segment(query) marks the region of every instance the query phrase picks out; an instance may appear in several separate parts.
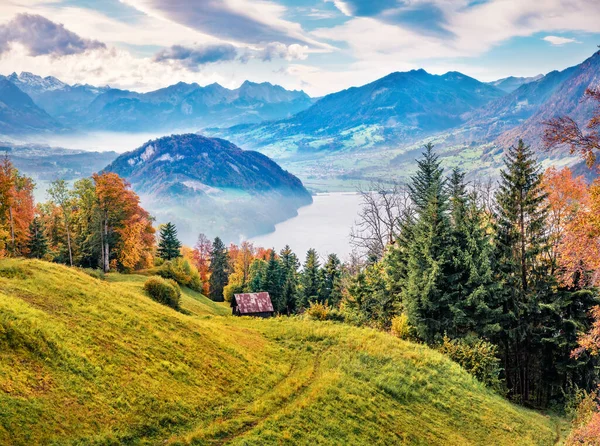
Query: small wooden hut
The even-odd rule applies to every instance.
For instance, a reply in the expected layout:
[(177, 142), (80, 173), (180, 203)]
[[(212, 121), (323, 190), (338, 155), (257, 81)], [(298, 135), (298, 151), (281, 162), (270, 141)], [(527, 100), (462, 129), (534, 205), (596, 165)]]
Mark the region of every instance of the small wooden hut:
[(273, 316), (274, 310), (271, 299), (268, 292), (261, 292), (257, 293), (249, 293), (235, 294), (232, 304), (232, 314), (238, 316), (250, 316), (267, 318)]

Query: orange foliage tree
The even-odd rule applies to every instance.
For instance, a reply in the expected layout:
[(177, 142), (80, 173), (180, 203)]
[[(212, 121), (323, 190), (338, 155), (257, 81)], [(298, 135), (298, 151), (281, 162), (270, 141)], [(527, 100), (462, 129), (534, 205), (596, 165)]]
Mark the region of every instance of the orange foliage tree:
[(550, 247), (549, 253), (553, 267), (553, 273), (557, 273), (562, 283), (567, 286), (582, 285), (587, 271), (598, 269), (597, 261), (594, 256), (598, 249), (598, 241), (591, 225), (593, 217), (590, 212), (593, 203), (583, 177), (574, 178), (570, 169), (566, 167), (560, 170), (551, 167), (543, 175), (543, 186), (546, 191), (549, 211), (548, 224)]
[(594, 114), (587, 124), (585, 130), (580, 128), (576, 121), (570, 117), (566, 116), (562, 116), (551, 119), (545, 123), (546, 127), (544, 133), (543, 138), (545, 146), (548, 149), (555, 147), (567, 146), (572, 154), (579, 153), (586, 161), (588, 167), (593, 166), (596, 160), (597, 153), (600, 149), (600, 89), (596, 89), (590, 88), (585, 91), (586, 98), (596, 101), (598, 105)]
[(131, 270), (142, 267), (150, 266), (152, 258), (152, 251), (155, 241), (151, 216), (140, 206), (139, 197), (130, 188), (129, 183), (115, 173), (93, 174), (100, 218), (100, 231), (102, 267), (106, 273), (111, 269), (111, 257), (125, 270)]
[(27, 242), (29, 235), (29, 226), (34, 217), (34, 202), (33, 195), (34, 183), (30, 178), (20, 175), (18, 171), (6, 156), (0, 165), (0, 256), (9, 254), (16, 256), (25, 254)]
[(209, 274), (210, 260), (212, 248), (212, 243), (205, 234), (201, 233), (198, 237), (196, 244), (194, 246), (192, 255), (194, 264), (199, 272), (203, 285), (203, 293), (208, 296), (209, 288)]

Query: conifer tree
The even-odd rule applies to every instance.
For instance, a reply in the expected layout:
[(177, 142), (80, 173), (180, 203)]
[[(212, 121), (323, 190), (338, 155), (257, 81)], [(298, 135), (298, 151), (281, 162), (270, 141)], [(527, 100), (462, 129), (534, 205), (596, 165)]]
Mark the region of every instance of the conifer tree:
[(249, 279), (245, 291), (250, 292), (260, 292), (264, 290), (265, 278), (267, 263), (264, 259), (254, 259), (251, 264), (249, 270)]
[(158, 248), (157, 252), (159, 257), (165, 260), (171, 260), (181, 256), (181, 244), (177, 237), (177, 230), (174, 224), (170, 222), (168, 222), (160, 228)]
[(305, 308), (308, 307), (309, 303), (318, 300), (321, 288), (321, 283), (320, 264), (316, 250), (312, 249), (309, 249), (303, 266), (302, 279), (301, 281), (302, 285), (302, 291), (299, 296), (299, 300), (296, 305), (301, 308)]
[(285, 312), (289, 315), (295, 312), (296, 308), (296, 302), (298, 294), (298, 270), (300, 263), (296, 255), (292, 251), (288, 244), (280, 251), (281, 265), (281, 283), (283, 284), (282, 295), (282, 301), (285, 307)]
[(493, 249), (488, 230), (484, 221), (483, 210), (479, 208), (475, 191), (468, 195), (463, 172), (459, 169), (454, 169), (449, 179), (448, 187), (450, 196), (451, 228), (451, 243), (450, 247), (452, 263), (449, 276), (450, 294), (449, 300), (453, 317), (453, 328), (446, 333), (452, 337), (458, 337), (473, 333), (481, 337), (490, 338), (500, 331), (501, 304), (498, 298), (499, 291), (494, 279), (492, 269)]
[(414, 327), (418, 336), (429, 344), (442, 336), (445, 332), (453, 330), (453, 319), (451, 309), (450, 281), (451, 253), (450, 220), (448, 216), (449, 201), (442, 169), (438, 158), (433, 152), (433, 145), (427, 144), (422, 159), (417, 161), (418, 169), (409, 186), (410, 195), (416, 209), (415, 223), (412, 227), (412, 240), (408, 257), (406, 286), (402, 293), (402, 302), (410, 324)]
[(223, 290), (228, 281), (228, 269), (229, 263), (227, 251), (225, 245), (219, 237), (216, 237), (213, 243), (211, 255), (209, 271), (210, 271), (209, 288), (210, 298), (214, 301), (222, 302), (224, 299)]
[(339, 257), (335, 254), (329, 254), (327, 260), (322, 269), (322, 284), (320, 296), (320, 302), (330, 305), (337, 305), (341, 299), (341, 284), (340, 284), (342, 272), (342, 266)]
[(545, 346), (542, 342), (548, 315), (542, 309), (553, 303), (555, 282), (550, 273), (551, 267), (548, 256), (542, 254), (549, 249), (546, 227), (547, 208), (545, 204), (546, 195), (541, 186), (540, 166), (537, 162), (531, 149), (519, 140), (517, 147), (511, 147), (505, 157), (505, 167), (501, 172), (501, 180), (495, 198), (497, 203), (496, 252), (498, 281), (502, 291), (503, 307), (501, 342), (507, 385), (511, 393), (523, 402), (532, 402), (541, 398), (543, 390), (542, 376), (545, 367), (541, 355)]
[(282, 297), (281, 269), (280, 262), (277, 258), (273, 248), (270, 252), (264, 275), (264, 281), (263, 290), (269, 293), (275, 312), (280, 313), (284, 311), (285, 307)]
[(44, 232), (44, 228), (39, 218), (35, 217), (30, 224), (29, 229), (30, 236), (28, 241), (27, 246), (29, 253), (29, 257), (34, 258), (40, 259), (44, 257), (48, 251), (48, 245), (46, 236)]

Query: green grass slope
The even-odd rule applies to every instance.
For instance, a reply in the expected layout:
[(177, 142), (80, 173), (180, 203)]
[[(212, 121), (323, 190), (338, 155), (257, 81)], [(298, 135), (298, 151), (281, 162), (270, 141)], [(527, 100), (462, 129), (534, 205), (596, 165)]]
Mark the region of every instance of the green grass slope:
[(232, 444), (237, 445), (302, 444), (553, 445), (556, 440), (556, 425), (553, 419), (513, 405), (484, 388), (457, 365), (424, 346), (403, 342), (384, 333), (336, 324), (282, 318), (262, 320), (226, 316), (228, 308), (185, 290), (182, 305), (189, 314), (179, 313), (153, 302), (142, 292), (143, 276), (111, 275), (103, 282), (77, 270), (39, 261), (5, 260), (0, 261), (0, 444), (22, 445), (41, 444), (70, 445), (107, 444)]

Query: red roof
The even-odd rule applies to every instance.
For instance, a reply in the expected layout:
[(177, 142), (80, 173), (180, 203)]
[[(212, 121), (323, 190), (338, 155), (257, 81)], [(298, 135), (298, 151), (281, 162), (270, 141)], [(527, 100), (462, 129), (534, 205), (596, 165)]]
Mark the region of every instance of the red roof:
[(240, 314), (246, 314), (268, 312), (275, 312), (268, 292), (260, 292), (258, 293), (251, 293), (235, 294), (235, 298)]

